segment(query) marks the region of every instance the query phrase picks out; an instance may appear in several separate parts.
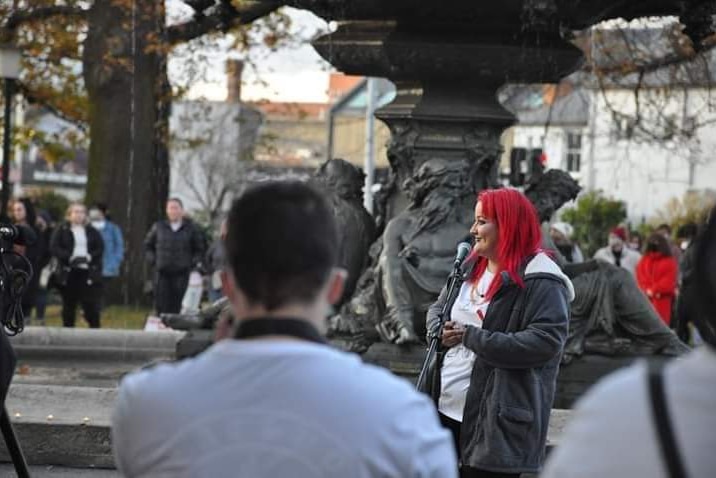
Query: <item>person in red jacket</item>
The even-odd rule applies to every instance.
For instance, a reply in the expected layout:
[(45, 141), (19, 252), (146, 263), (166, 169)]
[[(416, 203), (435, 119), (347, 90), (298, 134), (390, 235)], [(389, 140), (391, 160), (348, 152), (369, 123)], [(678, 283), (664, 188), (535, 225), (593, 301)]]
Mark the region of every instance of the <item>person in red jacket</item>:
[(644, 255), (637, 266), (636, 276), (639, 287), (645, 293), (663, 321), (669, 326), (671, 319), (672, 304), (675, 298), (677, 284), (678, 264), (672, 254), (670, 246), (666, 238), (662, 234), (654, 233), (648, 239)]

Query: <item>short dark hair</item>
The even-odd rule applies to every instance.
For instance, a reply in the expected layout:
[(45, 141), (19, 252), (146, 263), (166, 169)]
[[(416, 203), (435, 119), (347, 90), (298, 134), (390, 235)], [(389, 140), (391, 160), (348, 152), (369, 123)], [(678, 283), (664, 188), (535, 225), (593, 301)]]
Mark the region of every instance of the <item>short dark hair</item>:
[(337, 260), (337, 232), (332, 212), (323, 196), (313, 188), (303, 183), (292, 182), (271, 182), (252, 188), (234, 202), (227, 219), (228, 231), (225, 243), (228, 263), (237, 285), (252, 304), (260, 304), (270, 311), (292, 303), (309, 303), (314, 300), (327, 279)]
[(648, 237), (647, 242), (645, 248), (645, 252), (658, 252), (666, 256), (672, 256), (671, 248), (668, 241), (664, 236), (660, 234), (655, 232)]
[(174, 197), (172, 197), (167, 200), (167, 204), (171, 202), (176, 202), (182, 209), (184, 208), (183, 203), (180, 198)]
[(658, 231), (666, 231), (670, 236), (672, 233), (672, 229), (670, 225), (665, 223), (661, 224), (655, 229)]
[(693, 239), (698, 233), (698, 227), (696, 223), (691, 222), (683, 225), (678, 228), (677, 233), (677, 238), (682, 239)]
[(102, 214), (106, 216), (108, 208), (106, 204), (101, 202), (95, 202), (92, 207), (93, 208), (98, 210), (103, 213)]

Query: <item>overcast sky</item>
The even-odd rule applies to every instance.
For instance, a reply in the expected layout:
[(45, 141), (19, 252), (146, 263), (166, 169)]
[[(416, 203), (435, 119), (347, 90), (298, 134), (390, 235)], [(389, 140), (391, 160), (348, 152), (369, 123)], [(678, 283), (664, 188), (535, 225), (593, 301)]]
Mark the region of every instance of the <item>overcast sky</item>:
[[(266, 99), (274, 101), (303, 102), (323, 102), (327, 101), (328, 76), (331, 66), (321, 58), (309, 44), (310, 40), (319, 34), (328, 31), (328, 23), (309, 12), (295, 9), (286, 9), (292, 20), (291, 32), (298, 40), (295, 45), (272, 52), (267, 48), (260, 48), (252, 53), (257, 69), (249, 67), (245, 70), (242, 93), (243, 100), (257, 100)], [(175, 85), (187, 80), (192, 86), (187, 95), (191, 98), (205, 98), (213, 100), (223, 100), (226, 96), (225, 60), (230, 57), (242, 58), (240, 54), (230, 48), (230, 40), (218, 39), (202, 43), (197, 54), (195, 43), (192, 54), (184, 54), (180, 48), (173, 54), (169, 64), (170, 77)], [(191, 14), (191, 10), (181, 7), (181, 2), (168, 0), (169, 23), (173, 23), (182, 19)]]

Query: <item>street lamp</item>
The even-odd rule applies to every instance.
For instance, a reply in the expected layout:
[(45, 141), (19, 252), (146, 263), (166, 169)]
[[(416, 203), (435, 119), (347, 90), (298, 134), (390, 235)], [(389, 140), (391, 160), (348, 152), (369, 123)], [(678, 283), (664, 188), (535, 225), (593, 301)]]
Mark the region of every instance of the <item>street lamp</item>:
[(0, 217), (7, 218), (10, 189), (9, 179), (10, 167), (11, 141), (11, 128), (12, 98), (14, 93), (15, 81), (19, 76), (20, 71), (21, 51), (12, 45), (6, 44), (0, 46), (0, 76), (4, 81), (4, 117), (3, 150), (2, 177), (2, 185), (0, 211)]

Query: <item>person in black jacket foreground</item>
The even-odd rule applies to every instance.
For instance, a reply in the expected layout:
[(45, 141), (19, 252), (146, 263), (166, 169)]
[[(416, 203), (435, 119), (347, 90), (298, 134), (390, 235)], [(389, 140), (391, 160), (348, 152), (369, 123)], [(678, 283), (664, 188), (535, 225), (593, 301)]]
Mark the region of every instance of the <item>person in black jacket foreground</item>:
[(85, 319), (91, 328), (100, 328), (101, 297), (102, 293), (102, 269), (103, 241), (99, 232), (87, 223), (87, 211), (85, 205), (78, 203), (74, 203), (69, 207), (67, 217), (68, 221), (58, 227), (52, 235), (50, 249), (53, 257), (57, 259), (58, 267), (54, 279), (62, 295), (62, 318), (64, 327), (74, 327), (76, 318), (76, 308), (79, 301), (83, 309)]
[(205, 241), (199, 228), (189, 219), (184, 216), (184, 211), (182, 201), (176, 198), (168, 199), (166, 207), (167, 219), (155, 223), (147, 234), (144, 245), (146, 256), (150, 266), (154, 267), (155, 273), (155, 306), (158, 314), (169, 313), (179, 313), (181, 309), (181, 303), (187, 287), (191, 270), (201, 269), (201, 262), (205, 249)]
[(438, 333), (440, 311), (447, 302), (449, 314), (442, 333), (442, 345), (446, 350), (440, 372), (440, 392), (438, 407), (442, 424), (453, 432), (461, 463), (461, 477), (516, 477), (523, 473), (538, 473), (544, 458), (546, 438), (559, 365), (568, 334), (569, 303), (574, 297), (573, 286), (554, 261), (541, 248), (541, 232), (535, 208), (521, 192), (508, 188), (484, 191), (479, 195), (475, 211), (475, 222), (470, 231), (474, 239), (473, 251), (462, 265), (464, 281), (449, 298), (445, 289), (427, 314), (427, 329), (430, 334)]

